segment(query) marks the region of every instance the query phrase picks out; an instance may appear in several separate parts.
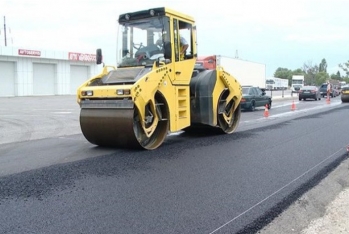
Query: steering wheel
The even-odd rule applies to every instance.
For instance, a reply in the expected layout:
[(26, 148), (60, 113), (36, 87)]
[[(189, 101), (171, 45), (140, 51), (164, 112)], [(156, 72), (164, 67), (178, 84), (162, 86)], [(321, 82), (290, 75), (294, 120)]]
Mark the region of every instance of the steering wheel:
[(138, 50), (144, 47), (142, 43), (142, 42), (139, 44), (137, 44), (133, 43), (133, 47)]

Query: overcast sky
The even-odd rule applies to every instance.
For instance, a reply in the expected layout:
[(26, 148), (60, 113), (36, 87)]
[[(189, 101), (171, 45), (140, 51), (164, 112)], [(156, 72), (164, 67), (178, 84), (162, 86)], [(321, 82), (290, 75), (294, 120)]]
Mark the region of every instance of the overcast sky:
[(198, 55), (205, 55), (218, 54), (233, 57), (237, 56), (241, 59), (266, 64), (266, 76), (272, 76), (278, 67), (288, 68), (292, 70), (303, 67), (303, 64), (319, 64), (324, 57), (328, 65), (328, 72), (335, 73), (339, 70), (343, 76), (343, 71), (338, 68), (338, 64), (349, 61), (349, 0), (225, 0), (205, 1), (176, 0), (170, 1), (140, 0), (0, 0), (1, 31), (0, 40), (0, 46), (5, 46), (3, 17), (6, 16), (7, 38), (7, 46), (19, 47), (23, 49), (56, 50), (75, 52), (95, 53), (96, 48), (102, 48), (106, 64), (115, 65), (115, 59), (118, 14), (156, 7), (168, 7), (192, 16), (196, 21), (198, 33)]

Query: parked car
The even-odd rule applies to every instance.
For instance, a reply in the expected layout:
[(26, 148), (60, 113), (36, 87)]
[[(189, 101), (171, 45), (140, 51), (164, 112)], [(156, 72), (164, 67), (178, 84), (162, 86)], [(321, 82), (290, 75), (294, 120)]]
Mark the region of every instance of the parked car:
[(250, 86), (242, 86), (242, 98), (240, 103), (241, 105), (241, 109), (253, 111), (258, 107), (265, 107), (267, 104), (269, 109), (271, 108), (272, 100), (271, 96), (266, 95), (265, 89), (262, 89), (258, 87)]
[(320, 100), (321, 100), (321, 95), (319, 89), (315, 86), (304, 86), (300, 89), (299, 94), (299, 101), (308, 99), (314, 99), (315, 101)]
[[(320, 87), (319, 89), (320, 91), (321, 96), (323, 97), (327, 96), (327, 83), (323, 83)], [(338, 96), (337, 94), (338, 93), (334, 91), (333, 87), (332, 86), (332, 90), (330, 94), (330, 98), (331, 96), (332, 98)]]
[(341, 101), (344, 102), (349, 102), (349, 85), (345, 85), (341, 87)]

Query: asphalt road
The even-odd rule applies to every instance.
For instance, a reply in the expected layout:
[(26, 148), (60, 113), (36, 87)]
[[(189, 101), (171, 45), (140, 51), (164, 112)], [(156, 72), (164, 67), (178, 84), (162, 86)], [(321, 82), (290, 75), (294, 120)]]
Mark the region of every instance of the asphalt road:
[(253, 112), (243, 112), (239, 130), (232, 135), (194, 134), (179, 133), (170, 135), (159, 149), (152, 151), (121, 150), (96, 147), (87, 142), (80, 133), (78, 117), (79, 109), (73, 97), (65, 96), (55, 97), (0, 98), (0, 124), (2, 131), (0, 137), (0, 233), (7, 233), (253, 233), (266, 225), (304, 193), (315, 185), (346, 157), (345, 147), (348, 143), (347, 133), (349, 129), (347, 122), (348, 105), (340, 103), (340, 99), (333, 99), (329, 105), (324, 100), (316, 101), (296, 102), (297, 110), (290, 111), (291, 99), (274, 101), (269, 118), (263, 117), (264, 108)]

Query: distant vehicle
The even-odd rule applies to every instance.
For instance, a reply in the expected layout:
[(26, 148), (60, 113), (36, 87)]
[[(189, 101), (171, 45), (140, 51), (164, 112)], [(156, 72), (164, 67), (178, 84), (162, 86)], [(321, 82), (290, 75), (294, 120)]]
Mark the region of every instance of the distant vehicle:
[(346, 82), (344, 81), (340, 81), (342, 82), (339, 82), (340, 87), (342, 87), (346, 85)]
[(281, 90), (285, 90), (288, 89), (288, 83), (289, 83), (288, 79), (281, 79), (280, 77), (280, 86), (279, 86)]
[(267, 90), (286, 90), (288, 87), (288, 79), (284, 79), (275, 77), (270, 77), (266, 79), (266, 86), (265, 86)]
[(242, 86), (242, 98), (240, 102), (241, 108), (241, 109), (253, 111), (258, 107), (263, 107), (268, 104), (268, 109), (270, 109), (272, 104), (272, 100), (271, 96), (266, 95), (265, 90), (258, 87), (252, 86)]
[(296, 93), (298, 93), (301, 87), (302, 88), (304, 85), (304, 76), (302, 75), (293, 75), (292, 77), (291, 90), (291, 94)]
[(341, 101), (344, 102), (349, 102), (349, 85), (344, 85), (343, 87), (342, 85), (341, 94)]
[(303, 86), (299, 91), (299, 101), (309, 99), (314, 99), (315, 101), (320, 100), (321, 100), (321, 95), (319, 89), (315, 86)]
[[(323, 83), (320, 87), (319, 90), (322, 97), (328, 96), (327, 95), (327, 83)], [(331, 94), (330, 92), (330, 97), (333, 97), (331, 98), (338, 96), (338, 94), (334, 88), (333, 89), (333, 85), (332, 84)]]
[(217, 65), (222, 66), (229, 74), (233, 76), (238, 80), (241, 85), (257, 86), (261, 88), (265, 88), (266, 78), (265, 76), (266, 72), (266, 66), (265, 64), (253, 62), (221, 55), (210, 55), (208, 56), (199, 56), (196, 61), (196, 66), (201, 66), (208, 70), (215, 69)]

